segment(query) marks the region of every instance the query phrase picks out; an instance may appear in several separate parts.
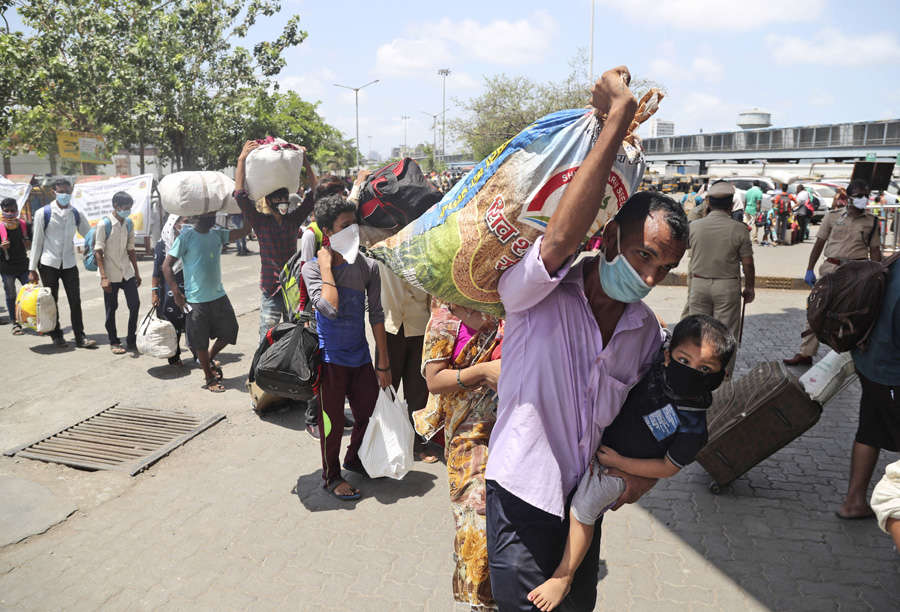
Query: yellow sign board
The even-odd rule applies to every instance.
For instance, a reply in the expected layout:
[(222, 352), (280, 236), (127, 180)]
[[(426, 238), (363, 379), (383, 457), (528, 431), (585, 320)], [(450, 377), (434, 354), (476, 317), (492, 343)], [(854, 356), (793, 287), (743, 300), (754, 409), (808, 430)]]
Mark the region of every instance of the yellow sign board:
[(58, 131), (57, 136), (58, 154), (63, 158), (83, 162), (99, 164), (112, 163), (111, 156), (107, 150), (105, 141), (102, 135), (84, 132)]

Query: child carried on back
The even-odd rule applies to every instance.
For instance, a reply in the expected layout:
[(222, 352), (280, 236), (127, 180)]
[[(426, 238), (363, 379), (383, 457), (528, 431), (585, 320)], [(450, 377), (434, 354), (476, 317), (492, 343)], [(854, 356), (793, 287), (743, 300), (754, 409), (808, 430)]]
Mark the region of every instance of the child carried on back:
[(603, 467), (616, 468), (627, 473), (648, 478), (665, 478), (673, 476), (692, 461), (707, 441), (706, 412), (712, 401), (711, 393), (724, 380), (725, 368), (736, 348), (736, 341), (728, 329), (719, 321), (706, 315), (692, 315), (679, 322), (674, 329), (669, 345), (629, 394), (618, 416), (605, 430), (595, 458), (581, 480), (571, 503), (569, 532), (562, 559), (553, 576), (532, 591), (528, 597), (542, 612), (552, 610), (565, 598), (574, 575), (591, 544), (595, 523), (605, 511), (614, 505), (626, 487), (621, 478), (603, 473)]

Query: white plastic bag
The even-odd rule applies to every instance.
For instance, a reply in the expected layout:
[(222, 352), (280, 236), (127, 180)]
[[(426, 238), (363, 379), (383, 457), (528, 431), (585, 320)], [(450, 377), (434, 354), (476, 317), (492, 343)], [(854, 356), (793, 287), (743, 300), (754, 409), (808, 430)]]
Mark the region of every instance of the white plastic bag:
[(57, 306), (50, 289), (33, 283), (27, 283), (20, 289), (16, 300), (15, 311), (15, 319), (22, 325), (42, 334), (50, 332), (56, 327), (57, 319)]
[(850, 352), (839, 353), (832, 350), (828, 354), (805, 373), (799, 380), (812, 400), (816, 401), (823, 405), (829, 401), (856, 378), (855, 367)]
[(412, 467), (414, 459), (414, 431), (408, 417), (406, 402), (397, 399), (392, 387), (380, 390), (375, 408), (366, 430), (358, 453), (361, 461), (371, 478), (384, 476), (398, 480), (403, 478)]
[(275, 191), (286, 188), (290, 194), (297, 192), (300, 185), (300, 177), (303, 160), (303, 152), (299, 146), (288, 143), (281, 139), (275, 138), (250, 152), (245, 161), (246, 188), (251, 199), (258, 200)]
[(178, 342), (176, 329), (170, 321), (158, 318), (155, 311), (155, 307), (152, 307), (139, 326), (137, 338), (137, 350), (142, 354), (162, 359), (168, 359), (176, 354)]
[(233, 197), (234, 181), (223, 173), (212, 171), (183, 171), (170, 174), (161, 179), (158, 186), (163, 207), (168, 213), (180, 216), (190, 216), (218, 212), (233, 214), (241, 213), (237, 203)]

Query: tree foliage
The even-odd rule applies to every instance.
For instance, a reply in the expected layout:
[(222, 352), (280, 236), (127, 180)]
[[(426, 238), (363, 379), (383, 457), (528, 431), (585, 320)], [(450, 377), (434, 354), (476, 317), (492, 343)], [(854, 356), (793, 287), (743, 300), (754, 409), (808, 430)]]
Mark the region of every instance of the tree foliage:
[(249, 49), (239, 44), (262, 16), (273, 16), (282, 9), (279, 0), (0, 0), (0, 13), (14, 6), (33, 34), (0, 31), (0, 102), (0, 152), (8, 154), (26, 148), (48, 155), (56, 149), (55, 132), (68, 129), (103, 133), (111, 147), (155, 145), (163, 158), (171, 161), (176, 169), (219, 168), (233, 164), (243, 140), (272, 133), (307, 146), (313, 158), (347, 160), (348, 141), (320, 118), (315, 106), (292, 93), (280, 94), (273, 79), (285, 66), (284, 52), (307, 38), (297, 15), (288, 16), (278, 32)]
[[(590, 102), (592, 84), (588, 76), (588, 65), (586, 53), (582, 49), (570, 63), (570, 72), (563, 80), (540, 83), (523, 76), (509, 76), (505, 74), (484, 77), (485, 91), (479, 96), (463, 101), (455, 100), (464, 112), (463, 116), (448, 123), (451, 130), (468, 147), (475, 159), (482, 159), (541, 116), (563, 109), (586, 107)], [(631, 87), (639, 98), (651, 87), (660, 85), (646, 79), (633, 79)]]

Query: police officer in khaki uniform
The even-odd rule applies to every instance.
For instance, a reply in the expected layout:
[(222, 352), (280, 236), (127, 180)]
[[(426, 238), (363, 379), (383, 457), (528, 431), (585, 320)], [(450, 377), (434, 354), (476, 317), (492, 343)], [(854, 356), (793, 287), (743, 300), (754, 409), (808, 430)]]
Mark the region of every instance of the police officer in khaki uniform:
[[(712, 316), (727, 326), (737, 339), (740, 333), (741, 296), (749, 304), (755, 297), (755, 269), (749, 232), (743, 222), (734, 220), (731, 215), (735, 191), (733, 185), (725, 181), (718, 181), (710, 187), (707, 198), (709, 212), (706, 216), (690, 223), (690, 265), (689, 314), (704, 314)], [(745, 289), (741, 291), (741, 267), (745, 278)], [(733, 358), (726, 371), (731, 372), (734, 362)]]
[[(847, 261), (871, 259), (873, 261), (882, 261), (881, 246), (880, 224), (875, 216), (866, 211), (869, 189), (867, 184), (861, 180), (854, 180), (848, 186), (849, 204), (844, 208), (832, 210), (825, 215), (820, 226), (815, 243), (811, 252), (804, 280), (811, 287), (817, 280), (813, 269), (824, 250), (825, 260), (818, 269), (820, 277), (829, 274)], [(808, 328), (802, 335), (800, 351), (792, 358), (783, 360), (786, 365), (812, 365), (812, 357), (818, 352), (819, 342), (815, 335)]]

